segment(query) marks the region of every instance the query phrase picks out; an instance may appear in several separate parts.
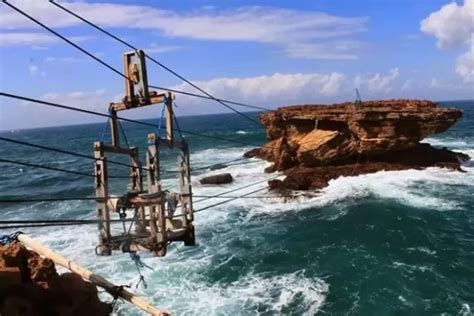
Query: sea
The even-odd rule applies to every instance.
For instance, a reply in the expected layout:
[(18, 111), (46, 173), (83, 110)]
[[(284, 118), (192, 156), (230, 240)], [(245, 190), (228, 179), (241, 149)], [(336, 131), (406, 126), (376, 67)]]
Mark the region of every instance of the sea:
[[(438, 147), (444, 147), (471, 155), (471, 160), (463, 166), (464, 173), (435, 167), (424, 170), (382, 171), (372, 174), (334, 179), (323, 190), (286, 201), (265, 189), (267, 180), (281, 175), (264, 173), (267, 162), (256, 159), (237, 160), (255, 144), (265, 144), (265, 131), (237, 114), (179, 117), (179, 128), (211, 137), (183, 134), (189, 144), (193, 169), (192, 188), (195, 195), (211, 196), (230, 191), (225, 198), (195, 198), (195, 224), (197, 244), (191, 247), (178, 243), (169, 244), (167, 256), (159, 258), (147, 253), (140, 253), (141, 261), (151, 268), (141, 268), (147, 287), (140, 283), (135, 264), (127, 253), (114, 252), (112, 256), (97, 256), (94, 251), (98, 240), (97, 225), (89, 225), (20, 229), (61, 254), (119, 285), (131, 285), (131, 289), (155, 305), (181, 315), (474, 315), (474, 101), (441, 102), (439, 106), (452, 106), (464, 110), (463, 118), (444, 133), (430, 136), (423, 141)], [(0, 162), (0, 199), (94, 197), (94, 178)], [(0, 136), (92, 156), (92, 142), (111, 137), (103, 122), (86, 125), (3, 131)], [(61, 201), (26, 203), (0, 203), (2, 220), (95, 219), (95, 201)], [(0, 158), (39, 164), (92, 174), (94, 161), (0, 141)], [(143, 160), (146, 150), (148, 133), (155, 131), (153, 127), (124, 122), (123, 126), (129, 143), (138, 147)], [(232, 173), (234, 183), (222, 185), (200, 185), (199, 178), (224, 172)], [(163, 148), (161, 156), (162, 169), (176, 170), (176, 151)], [(130, 304), (118, 300), (114, 311), (114, 315), (145, 315)], [(109, 193), (122, 196), (129, 188), (126, 178), (112, 178)], [(163, 188), (171, 191), (179, 189), (176, 173), (163, 173)], [(110, 165), (110, 175), (128, 176), (128, 167)], [(219, 163), (228, 163), (228, 168), (211, 171), (204, 167)], [(157, 116), (145, 122), (158, 125), (160, 120)], [(105, 292), (100, 296), (107, 301), (113, 300)], [(0, 236), (15, 231), (2, 229)]]

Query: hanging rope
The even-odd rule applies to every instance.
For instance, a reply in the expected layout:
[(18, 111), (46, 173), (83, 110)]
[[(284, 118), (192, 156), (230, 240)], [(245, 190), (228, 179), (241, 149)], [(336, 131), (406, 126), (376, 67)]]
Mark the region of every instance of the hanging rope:
[(2, 246), (6, 246), (13, 242), (17, 241), (19, 235), (23, 233), (21, 231), (17, 231), (17, 232), (7, 235), (0, 236), (0, 245)]
[(164, 118), (165, 106), (166, 105), (163, 105), (161, 113), (161, 115), (158, 126), (157, 133), (158, 137), (160, 137), (160, 132), (162, 128)]
[(117, 121), (122, 135), (123, 137), (127, 147), (130, 148), (129, 142), (128, 142), (125, 131), (124, 130), (120, 121), (119, 119), (118, 121)]
[(105, 135), (108, 130), (109, 125), (110, 121), (110, 117), (109, 117), (105, 124), (101, 133), (100, 141), (103, 142), (105, 138)]
[(180, 138), (183, 142), (184, 139), (183, 135), (179, 126), (179, 123), (174, 112), (171, 114), (173, 115), (173, 119), (176, 125), (178, 132), (180, 136)]

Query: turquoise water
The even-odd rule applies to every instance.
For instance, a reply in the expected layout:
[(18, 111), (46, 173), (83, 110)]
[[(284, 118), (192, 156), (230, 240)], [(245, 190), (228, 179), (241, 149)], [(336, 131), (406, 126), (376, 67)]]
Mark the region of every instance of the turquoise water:
[[(471, 315), (474, 304), (474, 160), (465, 165), (466, 173), (454, 172), (439, 168), (386, 172), (334, 180), (314, 198), (299, 198), (286, 204), (281, 199), (265, 198), (236, 200), (196, 214), (197, 246), (171, 245), (166, 258), (155, 258), (147, 254), (142, 255), (143, 261), (155, 269), (143, 271), (149, 288), (140, 287), (135, 291), (148, 298), (157, 306), (166, 308), (178, 315), (313, 315)], [(25, 231), (68, 257), (119, 284), (136, 284), (138, 277), (133, 263), (126, 254), (117, 253), (112, 257), (97, 257), (94, 253), (97, 237), (97, 228), (93, 225), (30, 229)], [(90, 178), (0, 163), (0, 198), (92, 196), (94, 187)], [(2, 132), (2, 136), (92, 155), (92, 142), (100, 137), (103, 124)], [(264, 143), (265, 133), (235, 114), (218, 115), (180, 118), (180, 127), (186, 130), (252, 143)], [(94, 202), (70, 201), (23, 204), (0, 204), (3, 219), (27, 219), (94, 218)], [(0, 142), (0, 158), (15, 159), (92, 173), (92, 161)], [(464, 118), (444, 134), (432, 136), (425, 141), (437, 146), (445, 146), (474, 156), (474, 102), (449, 102), (464, 111)], [(193, 136), (188, 136), (193, 168), (238, 158), (251, 147)], [(218, 187), (199, 185), (199, 176), (217, 173), (204, 171), (193, 178), (194, 194), (215, 194), (274, 177), (263, 173), (266, 162), (253, 160), (247, 164), (231, 166), (227, 169), (236, 178), (234, 183)], [(140, 147), (143, 155), (149, 128), (125, 123), (128, 141)], [(125, 303), (118, 303), (116, 315), (142, 315)], [(114, 179), (111, 190), (112, 194), (122, 194), (128, 185), (121, 179)], [(163, 164), (168, 169), (175, 169), (175, 153), (163, 153)], [(111, 166), (113, 175), (128, 175), (127, 167)], [(176, 188), (176, 179), (167, 174), (164, 181), (166, 188)], [(239, 195), (265, 187), (263, 183), (231, 194)], [(196, 203), (196, 210), (223, 200), (218, 199)]]

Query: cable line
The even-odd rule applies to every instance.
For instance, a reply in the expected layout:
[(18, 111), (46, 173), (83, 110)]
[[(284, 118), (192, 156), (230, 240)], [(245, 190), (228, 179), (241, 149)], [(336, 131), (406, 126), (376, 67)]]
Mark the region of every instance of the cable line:
[[(40, 145), (35, 144), (22, 141), (3, 137), (0, 136), (0, 141), (4, 141), (30, 147), (37, 148), (49, 151), (56, 152), (87, 159), (96, 161), (102, 158), (96, 158), (92, 156), (87, 155), (73, 152), (61, 149)], [(112, 164), (133, 168), (137, 168), (137, 167), (129, 164), (111, 160), (107, 158), (107, 163)], [(162, 172), (169, 173), (178, 173), (178, 171), (161, 170)], [(140, 167), (141, 170), (148, 171), (149, 169), (144, 167)]]
[[(16, 95), (8, 93), (0, 92), (0, 96), (1, 96), (32, 102), (44, 105), (65, 109), (84, 113), (94, 115), (110, 118), (111, 115), (84, 109), (69, 106), (46, 101), (31, 98), (23, 96)], [(242, 141), (229, 139), (217, 136), (208, 135), (195, 132), (187, 131), (181, 129), (182, 132), (186, 134), (208, 138), (213, 139), (250, 146), (259, 147), (262, 145)], [(156, 128), (155, 124), (148, 123), (136, 120), (126, 118), (122, 117), (116, 117), (123, 121), (145, 126)], [(162, 129), (166, 129), (163, 126)], [(178, 129), (173, 129), (176, 131)]]
[[(50, 202), (73, 201), (103, 201), (112, 198), (119, 198), (117, 197), (110, 197), (106, 198), (96, 197), (70, 197), (68, 198), (33, 198), (11, 199), (0, 199), (0, 203), (27, 203)], [(240, 196), (224, 195), (220, 196), (210, 195), (199, 195), (193, 194), (193, 197), (200, 198), (206, 198), (210, 199), (212, 198), (227, 199), (238, 198), (253, 199), (257, 199), (276, 198), (274, 199), (283, 198), (312, 197), (317, 197), (317, 195), (307, 194), (300, 194), (278, 195), (269, 195), (247, 196), (244, 197)]]
[(58, 168), (47, 166), (29, 163), (4, 159), (0, 159), (0, 162), (8, 163), (26, 166), (31, 167), (44, 169), (49, 170), (56, 171), (73, 174), (83, 176), (91, 177), (95, 177), (95, 175), (86, 173)]
[(204, 207), (200, 209), (194, 211), (193, 213), (196, 213), (201, 212), (210, 208), (224, 204), (228, 203), (237, 199), (246, 197), (247, 196), (254, 193), (268, 189), (268, 187), (264, 187), (266, 188), (261, 188), (250, 192), (243, 195), (239, 197), (234, 197), (228, 200), (216, 203), (212, 205)]
[[(11, 160), (5, 159), (0, 158), (0, 162), (8, 163), (26, 166), (30, 167), (43, 169), (62, 172), (65, 173), (73, 174), (82, 176), (93, 177), (95, 178), (95, 175), (78, 171), (69, 170), (60, 168), (53, 167), (42, 165)], [(127, 176), (109, 176), (109, 178), (130, 178)]]
[[(48, 31), (80, 51), (93, 59), (112, 71), (127, 80), (133, 81), (121, 72), (83, 48), (41, 22), (20, 9), (9, 3), (4, 1), (5, 4), (25, 17), (39, 25)], [(176, 73), (167, 67), (161, 64), (155, 60), (155, 62), (169, 71), (178, 76), (188, 83), (218, 102), (219, 103), (257, 125), (262, 128), (262, 124), (230, 106), (218, 100), (186, 79), (180, 76)], [(149, 59), (151, 57), (147, 56)]]
[[(196, 94), (172, 89), (155, 86), (149, 86), (152, 88), (163, 90), (195, 97), (214, 100), (220, 103), (223, 102), (265, 111), (272, 111), (266, 108), (227, 100), (214, 97), (184, 78), (180, 75), (173, 71), (168, 67), (149, 56), (145, 53), (146, 58), (158, 65), (205, 94), (206, 96)], [(72, 11), (57, 3), (52, 0), (50, 0), (50, 3), (94, 28), (119, 42), (133, 50), (137, 50), (138, 48), (128, 42), (125, 41), (108, 31), (103, 28)]]

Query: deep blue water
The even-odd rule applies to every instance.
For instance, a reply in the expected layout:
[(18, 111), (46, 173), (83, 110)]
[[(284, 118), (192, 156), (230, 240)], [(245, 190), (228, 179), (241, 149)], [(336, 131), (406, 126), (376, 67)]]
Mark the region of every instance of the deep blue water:
[[(335, 180), (316, 197), (299, 199), (286, 203), (279, 199), (267, 198), (236, 200), (196, 214), (197, 247), (172, 245), (166, 258), (155, 258), (147, 254), (141, 255), (145, 262), (156, 271), (144, 270), (149, 288), (138, 288), (137, 292), (147, 297), (157, 306), (166, 308), (179, 315), (273, 315), (277, 314), (306, 315), (319, 314), (338, 315), (471, 315), (474, 303), (474, 164), (471, 159), (463, 173), (436, 168), (420, 171), (385, 172)], [(117, 253), (112, 257), (98, 257), (93, 253), (98, 233), (93, 225), (31, 229), (26, 231), (62, 253), (119, 284), (137, 283), (137, 277), (133, 263), (126, 254)], [(94, 188), (91, 178), (0, 163), (0, 198), (93, 196)], [(92, 142), (100, 138), (104, 124), (86, 125), (2, 132), (1, 136), (92, 155)], [(234, 114), (186, 117), (179, 119), (181, 129), (253, 144), (262, 144), (266, 134), (251, 123)], [(87, 201), (71, 201), (22, 204), (0, 204), (3, 219), (27, 219), (94, 218), (95, 204)], [(91, 173), (93, 164), (90, 160), (0, 142), (0, 157)], [(196, 168), (238, 158), (251, 147), (197, 136), (185, 136), (190, 145), (192, 166)], [(438, 146), (445, 146), (474, 156), (474, 102), (449, 102), (464, 111), (463, 119), (443, 134), (430, 136), (426, 141)], [(228, 167), (236, 182), (221, 187), (201, 186), (197, 180), (201, 175), (213, 173), (206, 171), (194, 175), (193, 193), (203, 195), (219, 193), (273, 177), (263, 173), (266, 162), (251, 159), (251, 163)], [(153, 129), (124, 122), (128, 141), (140, 148), (142, 157), (145, 153), (146, 135)], [(162, 156), (164, 168), (173, 170), (176, 162), (175, 152), (165, 151)], [(111, 194), (122, 194), (127, 188), (126, 180), (114, 179), (111, 183)], [(118, 305), (117, 315), (139, 315), (126, 303)], [(167, 188), (176, 188), (177, 181), (172, 174), (166, 174), (164, 182)], [(127, 175), (127, 168), (111, 165), (111, 175)], [(240, 195), (265, 186), (264, 181), (259, 185), (231, 193)], [(220, 199), (196, 203), (196, 209), (221, 201)]]

